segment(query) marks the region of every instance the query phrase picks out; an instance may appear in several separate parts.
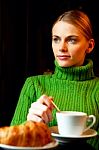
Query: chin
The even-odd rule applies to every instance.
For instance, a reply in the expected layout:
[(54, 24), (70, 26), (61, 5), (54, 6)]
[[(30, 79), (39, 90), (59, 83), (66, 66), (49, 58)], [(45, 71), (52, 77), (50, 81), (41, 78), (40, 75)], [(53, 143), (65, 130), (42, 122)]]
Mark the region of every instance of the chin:
[(60, 67), (69, 67), (73, 66), (73, 63), (70, 61), (61, 61), (57, 60), (57, 64), (58, 63)]
[(73, 65), (67, 64), (59, 64), (60, 67), (71, 67)]

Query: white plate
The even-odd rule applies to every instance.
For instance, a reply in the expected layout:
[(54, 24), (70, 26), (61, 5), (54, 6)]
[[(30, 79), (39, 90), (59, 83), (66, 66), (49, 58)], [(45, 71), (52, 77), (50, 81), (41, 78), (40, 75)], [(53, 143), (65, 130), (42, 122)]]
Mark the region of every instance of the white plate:
[(23, 147), (13, 146), (2, 144), (0, 144), (0, 147), (6, 150), (41, 150), (46, 149), (44, 150), (48, 149), (51, 149), (58, 146), (58, 141), (54, 140), (52, 140), (54, 141), (42, 147)]
[(71, 142), (78, 140), (83, 140), (81, 139), (85, 140), (89, 138), (93, 137), (97, 135), (97, 132), (95, 130), (91, 129), (90, 129), (82, 134), (83, 135), (77, 136), (72, 135), (74, 136), (63, 136), (58, 133), (58, 127), (56, 126), (52, 126), (54, 127), (50, 127), (52, 137), (53, 137), (60, 142), (64, 143)]

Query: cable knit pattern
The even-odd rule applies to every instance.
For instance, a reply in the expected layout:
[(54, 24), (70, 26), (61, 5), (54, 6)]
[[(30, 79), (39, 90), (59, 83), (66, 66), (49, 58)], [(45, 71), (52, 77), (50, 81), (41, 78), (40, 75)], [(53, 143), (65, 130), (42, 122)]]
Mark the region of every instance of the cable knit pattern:
[[(46, 94), (53, 97), (56, 104), (60, 109), (61, 110), (70, 110), (86, 112), (88, 115), (93, 114), (96, 116), (97, 120), (96, 119), (96, 124), (94, 125), (94, 129), (98, 131), (98, 135), (99, 133), (99, 78), (94, 76), (93, 68), (93, 64), (92, 60), (88, 59), (85, 64), (84, 66), (76, 67), (71, 67), (63, 68), (58, 65), (56, 61), (55, 62), (55, 70), (54, 74), (44, 75), (33, 76), (26, 79), (25, 83), (20, 94), (19, 100), (16, 109), (12, 120), (11, 125), (20, 124), (26, 120), (27, 115), (30, 105), (31, 107), (31, 103), (35, 102), (42, 94)], [(88, 142), (98, 150), (99, 146), (99, 137), (93, 137), (95, 138), (88, 139)], [(49, 126), (52, 126), (57, 125), (56, 118), (56, 110), (53, 110), (53, 119), (49, 124)]]

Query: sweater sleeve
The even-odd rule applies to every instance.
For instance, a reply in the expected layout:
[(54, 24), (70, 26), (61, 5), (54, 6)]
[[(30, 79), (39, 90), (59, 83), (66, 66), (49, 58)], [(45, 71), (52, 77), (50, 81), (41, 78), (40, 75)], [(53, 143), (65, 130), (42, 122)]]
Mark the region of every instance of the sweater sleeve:
[[(97, 134), (97, 136), (88, 140), (88, 144), (89, 143), (96, 149), (94, 150), (98, 150), (99, 149), (99, 82), (97, 82), (95, 88), (95, 94), (94, 98), (96, 103), (96, 107), (97, 109), (96, 110), (98, 111), (97, 114), (97, 120), (98, 124), (97, 122), (97, 128), (96, 126), (97, 130), (96, 128)], [(98, 79), (97, 81), (99, 81)]]
[(27, 78), (25, 82), (21, 91), (17, 105), (15, 110), (14, 115), (13, 117), (10, 125), (17, 125), (22, 123), (27, 120), (27, 114), (31, 104), (32, 103), (34, 102), (36, 98), (35, 97), (35, 86), (33, 85), (33, 81), (31, 80), (31, 76), (30, 78)]

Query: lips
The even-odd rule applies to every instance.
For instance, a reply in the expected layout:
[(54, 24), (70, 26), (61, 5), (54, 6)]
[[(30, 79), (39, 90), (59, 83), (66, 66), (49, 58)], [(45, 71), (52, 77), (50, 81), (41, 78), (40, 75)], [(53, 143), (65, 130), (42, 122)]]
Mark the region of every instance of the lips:
[(57, 55), (57, 58), (60, 60), (65, 60), (71, 57), (69, 56), (71, 55)]

